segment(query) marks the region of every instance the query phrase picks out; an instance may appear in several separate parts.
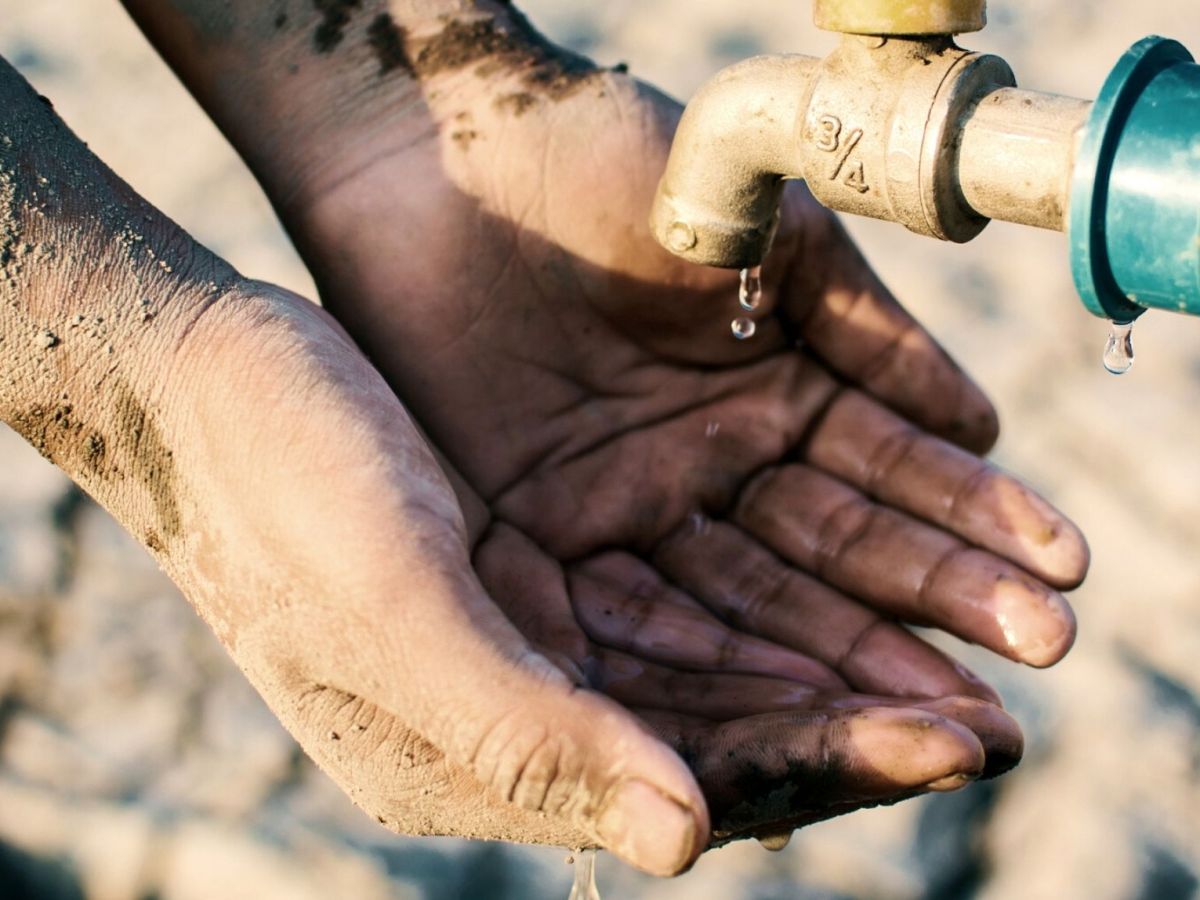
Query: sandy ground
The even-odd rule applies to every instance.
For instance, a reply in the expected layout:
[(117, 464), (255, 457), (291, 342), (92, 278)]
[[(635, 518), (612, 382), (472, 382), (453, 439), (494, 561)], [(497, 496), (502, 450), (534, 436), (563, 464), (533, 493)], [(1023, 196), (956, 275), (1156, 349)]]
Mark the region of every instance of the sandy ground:
[[(1030, 751), (1020, 770), (999, 782), (811, 827), (780, 855), (741, 845), (710, 854), (684, 879), (655, 883), (602, 859), (599, 879), (607, 897), (703, 898), (984, 898), (988, 900), (1185, 900), (1196, 895), (1200, 856), (1200, 487), (1200, 323), (1159, 313), (1138, 324), (1135, 373), (1117, 380), (1099, 367), (1106, 326), (1086, 314), (1073, 295), (1063, 237), (996, 225), (969, 247), (943, 246), (880, 223), (851, 224), (885, 278), (995, 396), (1007, 427), (996, 457), (1046, 492), (1080, 522), (1093, 543), (1094, 575), (1076, 597), (1082, 632), (1071, 658), (1052, 671), (1034, 674), (966, 650), (970, 663), (997, 682), (1029, 735)], [(10, 432), (0, 430), (0, 897), (197, 900), (336, 898), (565, 898), (571, 877), (561, 851), (391, 837), (363, 818), (305, 761), (161, 572), (117, 526)], [(7, 0), (0, 16), (0, 52), (30, 78), (92, 147), (135, 187), (245, 272), (312, 295), (311, 283), (244, 168), (111, 0)], [(831, 40), (810, 26), (807, 4), (760, 0), (610, 0), (605, 4), (533, 2), (522, 4), (552, 35), (611, 64), (620, 61), (683, 98), (720, 65), (763, 51), (824, 52)], [(1091, 97), (1125, 47), (1148, 32), (1174, 36), (1200, 51), (1200, 20), (1192, 4), (1166, 0), (1048, 3), (1043, 0), (992, 0), (992, 28), (969, 43), (1006, 56), (1026, 86)]]

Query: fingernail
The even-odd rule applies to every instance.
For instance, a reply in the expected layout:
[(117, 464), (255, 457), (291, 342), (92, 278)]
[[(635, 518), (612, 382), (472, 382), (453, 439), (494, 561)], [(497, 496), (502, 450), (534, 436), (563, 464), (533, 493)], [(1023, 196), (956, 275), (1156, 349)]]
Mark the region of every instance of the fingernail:
[(1023, 661), (1034, 667), (1043, 668), (1053, 665), (1063, 658), (1074, 643), (1076, 632), (1076, 623), (1073, 611), (1066, 599), (1056, 592), (1049, 592), (1044, 598), (1037, 617), (1033, 619), (1020, 649)]
[(617, 787), (597, 820), (597, 834), (607, 849), (627, 862), (653, 875), (668, 876), (678, 874), (691, 860), (696, 842), (697, 822), (692, 812), (643, 781), (631, 779)]
[(1075, 634), (1075, 619), (1070, 606), (1061, 594), (1030, 578), (999, 572), (991, 588), (989, 601), (999, 636), (1007, 646), (1007, 656), (1040, 669), (1052, 665), (1064, 656), (1073, 642)]
[(957, 791), (965, 787), (976, 780), (977, 776), (972, 774), (964, 773), (957, 773), (934, 781), (924, 786), (924, 790), (931, 792), (937, 792), (941, 793)]

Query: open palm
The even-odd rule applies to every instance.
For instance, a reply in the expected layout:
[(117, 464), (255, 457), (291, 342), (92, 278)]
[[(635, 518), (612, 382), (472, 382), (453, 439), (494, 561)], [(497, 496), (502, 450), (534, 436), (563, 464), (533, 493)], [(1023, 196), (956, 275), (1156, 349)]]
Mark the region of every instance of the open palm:
[[(385, 127), (350, 145), (343, 166), (280, 205), (330, 308), (364, 348), (489, 509), (490, 522), (474, 544), (475, 566), (493, 598), (524, 633), (578, 679), (636, 709), (690, 761), (710, 799), (718, 832), (769, 831), (930, 786), (1013, 763), (1021, 738), (987, 686), (898, 623), (934, 626), (1019, 661), (1043, 667), (1059, 660), (1073, 641), (1074, 619), (1057, 590), (1077, 585), (1087, 568), (1087, 549), (1077, 530), (1031, 491), (975, 456), (995, 441), (995, 415), (984, 397), (874, 278), (836, 222), (797, 186), (787, 194), (783, 227), (766, 269), (766, 295), (754, 340), (737, 342), (728, 327), (737, 310), (735, 274), (689, 267), (657, 249), (644, 222), (679, 110), (672, 102), (624, 75), (597, 71), (566, 96), (540, 99), (519, 115), (484, 96), (427, 92), (436, 127), (423, 142), (394, 142)], [(913, 733), (938, 736), (917, 753)], [(777, 787), (789, 779), (801, 785), (781, 800)]]

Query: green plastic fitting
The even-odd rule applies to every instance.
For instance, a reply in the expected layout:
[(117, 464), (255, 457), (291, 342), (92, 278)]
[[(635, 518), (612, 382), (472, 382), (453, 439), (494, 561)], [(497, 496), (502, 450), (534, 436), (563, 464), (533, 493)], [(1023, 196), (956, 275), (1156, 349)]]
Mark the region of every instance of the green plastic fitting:
[(1200, 316), (1200, 66), (1180, 43), (1159, 37), (1149, 37), (1136, 44), (1122, 59), (1107, 80), (1092, 111), (1077, 158), (1071, 190), (1069, 233), (1073, 273), (1081, 298), (1092, 313), (1119, 323), (1130, 323), (1150, 307)]

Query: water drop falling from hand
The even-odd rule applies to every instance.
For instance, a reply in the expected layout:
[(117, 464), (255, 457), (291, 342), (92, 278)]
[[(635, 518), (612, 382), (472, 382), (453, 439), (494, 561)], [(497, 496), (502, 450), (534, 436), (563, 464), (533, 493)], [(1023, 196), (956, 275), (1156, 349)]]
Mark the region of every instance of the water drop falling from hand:
[(761, 275), (762, 275), (762, 265), (751, 268), (742, 269), (740, 273), (739, 303), (744, 310), (753, 312), (758, 309), (762, 302), (763, 294)]
[(747, 317), (740, 317), (731, 322), (731, 329), (734, 337), (740, 340), (747, 340), (751, 338), (755, 335), (757, 327), (755, 322), (751, 319)]
[(595, 870), (596, 852), (593, 848), (574, 853), (575, 879), (568, 900), (601, 900), (595, 881)]
[(769, 851), (778, 853), (785, 849), (789, 844), (794, 833), (790, 829), (774, 834), (766, 834), (760, 835), (756, 838), (764, 848)]
[(1103, 356), (1103, 363), (1108, 372), (1117, 375), (1125, 374), (1132, 368), (1135, 358), (1132, 337), (1133, 322), (1123, 323), (1111, 322), (1111, 331), (1107, 341)]

